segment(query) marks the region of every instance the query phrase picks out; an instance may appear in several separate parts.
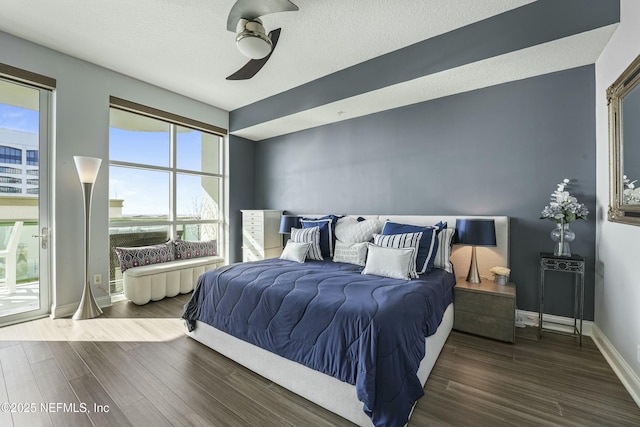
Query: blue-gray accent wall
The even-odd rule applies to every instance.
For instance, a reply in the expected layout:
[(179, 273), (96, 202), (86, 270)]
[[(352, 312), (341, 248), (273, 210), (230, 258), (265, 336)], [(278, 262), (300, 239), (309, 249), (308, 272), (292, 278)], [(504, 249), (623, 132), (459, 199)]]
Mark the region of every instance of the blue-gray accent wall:
[(228, 217), (229, 225), (229, 262), (238, 262), (242, 260), (242, 220), (241, 209), (255, 209), (255, 171), (256, 167), (255, 158), (255, 153), (256, 143), (236, 136), (230, 135), (229, 140), (229, 213)]
[[(591, 211), (589, 220), (571, 224), (577, 236), (571, 250), (586, 257), (585, 319), (593, 320), (595, 239), (595, 83), (594, 66), (578, 68), (499, 85), (370, 115), (274, 138), (257, 143), (241, 140), (242, 151), (255, 161), (255, 200), (251, 208), (281, 209), (297, 212), (382, 214), (505, 215), (511, 217), (511, 276), (517, 285), (517, 304), (520, 309), (537, 311), (539, 252), (554, 250), (549, 235), (555, 224), (538, 218), (557, 183), (566, 177), (572, 180), (570, 189)], [(571, 318), (573, 297), (571, 276), (553, 273), (548, 276), (546, 312)], [(245, 167), (240, 160), (233, 160), (234, 168)]]

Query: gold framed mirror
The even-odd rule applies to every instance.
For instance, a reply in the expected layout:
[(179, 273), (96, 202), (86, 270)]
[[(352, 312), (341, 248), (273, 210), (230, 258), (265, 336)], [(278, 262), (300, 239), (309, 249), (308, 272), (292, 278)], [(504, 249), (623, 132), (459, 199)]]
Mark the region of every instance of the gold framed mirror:
[(608, 214), (609, 221), (640, 225), (640, 56), (638, 56), (611, 86), (607, 90), (607, 98), (609, 111), (610, 203)]

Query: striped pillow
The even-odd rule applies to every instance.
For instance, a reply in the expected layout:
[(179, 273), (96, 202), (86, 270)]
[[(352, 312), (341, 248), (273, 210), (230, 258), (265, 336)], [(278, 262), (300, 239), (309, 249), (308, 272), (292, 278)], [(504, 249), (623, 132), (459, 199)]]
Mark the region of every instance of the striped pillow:
[(296, 243), (311, 243), (307, 257), (312, 260), (323, 260), (322, 253), (320, 247), (320, 231), (318, 226), (315, 227), (302, 229), (291, 228), (291, 240)]
[(441, 231), (438, 235), (439, 241), (438, 246), (434, 260), (434, 267), (437, 268), (443, 269), (449, 273), (453, 273), (453, 268), (452, 264), (450, 260), (452, 244), (455, 233), (455, 228), (449, 229), (448, 228)]
[(417, 252), (417, 272), (421, 274), (430, 272), (433, 267), (435, 253), (436, 253), (438, 238), (437, 234), (441, 229), (446, 228), (446, 224), (441, 222), (433, 226), (418, 226), (407, 224), (403, 224), (386, 221), (381, 234), (386, 235), (393, 235), (397, 234), (423, 232), (423, 235)]
[(415, 233), (410, 233), (387, 235), (374, 234), (374, 244), (378, 246), (390, 248), (415, 248), (414, 253), (409, 273), (411, 278), (417, 278), (418, 274), (416, 270), (416, 257), (423, 233), (421, 232), (417, 232)]
[(300, 221), (303, 229), (312, 228), (319, 228), (320, 236), (320, 246), (323, 256), (333, 257), (334, 235), (333, 230), (334, 226), (332, 218), (312, 219), (304, 218)]

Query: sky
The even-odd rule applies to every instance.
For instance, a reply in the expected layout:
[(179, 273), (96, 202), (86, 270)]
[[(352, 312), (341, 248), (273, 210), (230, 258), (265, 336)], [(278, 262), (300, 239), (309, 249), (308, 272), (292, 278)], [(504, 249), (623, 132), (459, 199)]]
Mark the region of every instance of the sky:
[[(125, 167), (110, 166), (109, 198), (124, 200), (123, 215), (169, 215), (169, 190), (170, 178), (168, 172), (148, 171)], [(110, 127), (110, 159), (168, 167), (170, 162), (170, 151), (169, 132), (151, 132), (129, 131)], [(189, 175), (179, 174), (177, 178), (177, 212), (178, 216), (195, 214), (203, 196), (199, 179)], [(177, 145), (176, 164), (181, 169), (200, 171), (201, 133), (197, 131), (178, 134)]]
[(0, 103), (0, 128), (4, 128), (14, 130), (34, 133), (38, 133), (38, 121), (39, 115), (37, 111), (12, 106)]
[[(108, 159), (103, 159), (100, 176), (104, 176), (105, 167), (109, 167), (109, 197), (113, 199), (123, 199), (123, 215), (169, 215), (169, 172), (146, 171), (132, 168), (108, 166)], [(110, 127), (110, 159), (136, 163), (142, 163), (169, 167), (169, 132), (159, 132), (128, 131)], [(182, 174), (177, 177), (177, 212), (179, 216), (197, 213), (203, 196), (199, 178)], [(201, 135), (200, 131), (178, 132), (176, 161), (179, 168), (196, 171), (200, 171)], [(31, 110), (0, 103), (0, 128), (36, 133), (38, 132), (38, 112)]]

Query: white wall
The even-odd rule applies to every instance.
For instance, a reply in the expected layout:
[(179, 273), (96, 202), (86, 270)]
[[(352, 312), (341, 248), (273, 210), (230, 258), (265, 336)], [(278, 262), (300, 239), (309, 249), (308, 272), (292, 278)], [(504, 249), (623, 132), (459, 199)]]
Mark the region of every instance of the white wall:
[[(52, 311), (57, 315), (73, 314), (80, 298), (84, 280), (81, 266), (84, 250), (82, 242), (83, 222), (82, 194), (73, 160), (75, 154), (102, 158), (103, 162), (94, 190), (91, 229), (91, 274), (102, 274), (104, 285), (109, 280), (108, 228), (109, 203), (108, 194), (108, 164), (109, 96), (112, 95), (224, 128), (228, 128), (228, 112), (176, 94), (26, 41), (0, 31), (0, 62), (57, 79), (57, 85), (54, 98), (54, 140), (52, 153), (52, 229), (53, 258), (52, 281)], [(106, 297), (107, 287), (94, 288), (96, 298)], [(45, 186), (46, 180), (41, 176), (41, 183)]]
[(640, 2), (636, 0), (621, 0), (621, 22), (617, 30), (596, 63), (596, 119), (597, 141), (597, 252), (595, 308), (595, 324), (622, 357), (630, 369), (635, 373), (636, 377), (640, 376), (640, 364), (637, 359), (636, 349), (640, 342), (640, 274), (638, 274), (638, 262), (640, 262), (640, 227), (609, 222), (606, 218), (609, 201), (608, 115), (606, 99), (606, 90), (629, 64), (640, 54)]

